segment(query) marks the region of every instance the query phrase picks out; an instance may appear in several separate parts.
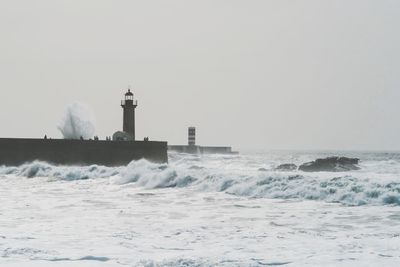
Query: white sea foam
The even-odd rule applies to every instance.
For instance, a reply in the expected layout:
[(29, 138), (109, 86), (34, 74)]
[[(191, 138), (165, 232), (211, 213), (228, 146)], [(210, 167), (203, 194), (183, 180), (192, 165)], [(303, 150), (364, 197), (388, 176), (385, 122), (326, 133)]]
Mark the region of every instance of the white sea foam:
[(100, 166), (95, 165), (82, 167), (83, 166), (55, 166), (45, 162), (35, 161), (35, 162), (24, 164), (18, 167), (6, 167), (4, 166), (0, 167), (0, 175), (13, 175), (19, 177), (33, 178), (38, 177), (44, 177), (69, 181), (74, 180), (79, 180), (110, 177), (119, 173), (119, 168), (111, 168)]
[(170, 154), (170, 164), (155, 164), (143, 160), (131, 162), (128, 166), (113, 168), (101, 166), (74, 167), (56, 166), (41, 162), (35, 162), (18, 167), (0, 167), (0, 266), (91, 266), (180, 267), (315, 266), (399, 266), (400, 257), (399, 246), (400, 213), (399, 196), (399, 157), (391, 155), (361, 155), (361, 171), (333, 173), (277, 172), (273, 168), (282, 163), (293, 162), (297, 164), (325, 155), (315, 154), (281, 156), (277, 154), (228, 156), (217, 155), (201, 156)]
[[(67, 180), (74, 180), (104, 178), (109, 178), (110, 183), (119, 185), (131, 183), (139, 187), (150, 189), (183, 187), (190, 187), (200, 191), (209, 192), (223, 192), (234, 195), (256, 198), (291, 199), (316, 200), (355, 206), (368, 204), (379, 205), (393, 204), (400, 205), (400, 182), (396, 173), (375, 173), (370, 170), (354, 172), (330, 173), (279, 172), (271, 170), (259, 171), (256, 164), (250, 168), (246, 166), (246, 160), (236, 157), (223, 156), (203, 157), (184, 155), (171, 155), (173, 159), (170, 164), (154, 164), (145, 160), (133, 161), (128, 166), (115, 168), (100, 166), (75, 167), (55, 166), (41, 162), (35, 162), (17, 167), (0, 167), (0, 174), (11, 174), (28, 178), (39, 177), (46, 177)], [(389, 161), (388, 164), (392, 166), (391, 172), (393, 172), (393, 162)], [(370, 165), (376, 167), (376, 163)]]
[(93, 138), (95, 131), (95, 118), (93, 113), (89, 107), (81, 103), (76, 102), (67, 106), (63, 117), (58, 127), (62, 134), (65, 139), (80, 139), (81, 137), (85, 139)]

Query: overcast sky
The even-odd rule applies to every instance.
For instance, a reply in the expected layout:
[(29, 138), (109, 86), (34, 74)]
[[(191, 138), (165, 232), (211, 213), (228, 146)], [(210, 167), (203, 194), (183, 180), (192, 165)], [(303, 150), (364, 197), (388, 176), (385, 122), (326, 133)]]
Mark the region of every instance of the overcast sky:
[(63, 114), (65, 106), (74, 101), (83, 102), (92, 107), (97, 119), (97, 133), (102, 138), (122, 128), (122, 112), (120, 101), (127, 87), (131, 85), (139, 104), (136, 115), (137, 138), (148, 136), (153, 140), (165, 140), (172, 144), (187, 143), (187, 126), (198, 126), (198, 143), (205, 145), (231, 145), (236, 148), (285, 149), (400, 149), (400, 0), (224, 0), (179, 1), (89, 0), (0, 0), (0, 137), (62, 137), (56, 127)]

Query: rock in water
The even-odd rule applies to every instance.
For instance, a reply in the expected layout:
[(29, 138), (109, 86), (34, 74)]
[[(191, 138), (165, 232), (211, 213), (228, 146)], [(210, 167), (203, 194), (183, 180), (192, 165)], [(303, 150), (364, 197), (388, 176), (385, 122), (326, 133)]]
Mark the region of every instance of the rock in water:
[(312, 162), (310, 162), (303, 164), (299, 167), (299, 170), (307, 172), (318, 172), (322, 171), (333, 172), (339, 172), (357, 170), (361, 169), (357, 166), (359, 162), (359, 159), (355, 158), (339, 157), (330, 157), (322, 159), (318, 159)]
[(297, 170), (297, 165), (293, 164), (283, 164), (279, 165), (279, 166), (275, 168), (275, 170), (282, 171), (293, 171)]

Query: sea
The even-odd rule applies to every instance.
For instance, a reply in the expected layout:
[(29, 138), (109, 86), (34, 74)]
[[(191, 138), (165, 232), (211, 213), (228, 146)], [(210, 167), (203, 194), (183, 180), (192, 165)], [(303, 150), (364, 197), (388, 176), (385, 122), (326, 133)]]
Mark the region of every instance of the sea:
[[(169, 153), (169, 164), (155, 164), (141, 159), (123, 167), (85, 166), (57, 166), (44, 162), (35, 162), (16, 167), (0, 167), (0, 266), (113, 266), (174, 267), (249, 266), (253, 267), (282, 266), (400, 266), (400, 153), (389, 152), (293, 151), (244, 152), (238, 155), (196, 155)], [(360, 170), (344, 172), (329, 172), (275, 171), (276, 166), (285, 163), (300, 164), (329, 156), (356, 157), (360, 159)]]

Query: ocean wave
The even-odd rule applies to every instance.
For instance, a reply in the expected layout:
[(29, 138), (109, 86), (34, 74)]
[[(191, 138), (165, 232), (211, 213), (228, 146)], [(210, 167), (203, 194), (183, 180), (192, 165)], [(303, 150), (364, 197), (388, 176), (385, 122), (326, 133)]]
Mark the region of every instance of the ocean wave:
[(69, 181), (76, 180), (81, 180), (99, 178), (107, 178), (118, 174), (120, 168), (111, 168), (103, 166), (94, 165), (90, 166), (57, 166), (44, 162), (38, 161), (33, 162), (24, 164), (18, 167), (12, 167), (0, 166), (0, 175), (13, 175), (19, 177), (33, 178), (38, 177), (45, 177), (52, 178)]
[(189, 156), (185, 158), (177, 158), (169, 164), (159, 164), (151, 163), (145, 160), (133, 161), (127, 166), (114, 168), (94, 165), (85, 167), (73, 166), (56, 166), (42, 162), (35, 162), (16, 167), (0, 167), (0, 176), (9, 175), (28, 178), (43, 177), (68, 181), (101, 178), (108, 178), (111, 184), (120, 185), (132, 183), (138, 186), (148, 189), (173, 188), (181, 188), (190, 187), (200, 191), (215, 192), (222, 192), (238, 196), (258, 198), (314, 200), (353, 206), (372, 204), (372, 205), (400, 205), (400, 183), (395, 175), (386, 176), (382, 174), (362, 172), (350, 173), (336, 173), (332, 174), (322, 173), (311, 174), (300, 172), (278, 172), (271, 169), (262, 172), (258, 171), (260, 166), (253, 164), (251, 168), (246, 167), (247, 162), (239, 162), (237, 158), (232, 159), (225, 157), (201, 158), (197, 156)]
[(151, 163), (145, 160), (140, 160), (131, 162), (128, 166), (119, 172), (119, 174), (114, 176), (110, 178), (110, 181), (115, 184), (120, 184), (135, 183), (140, 186), (144, 187), (148, 189), (166, 188), (175, 187), (185, 187), (191, 184), (197, 180), (189, 175), (182, 175), (183, 172), (180, 172), (175, 168), (166, 164), (157, 164)]

